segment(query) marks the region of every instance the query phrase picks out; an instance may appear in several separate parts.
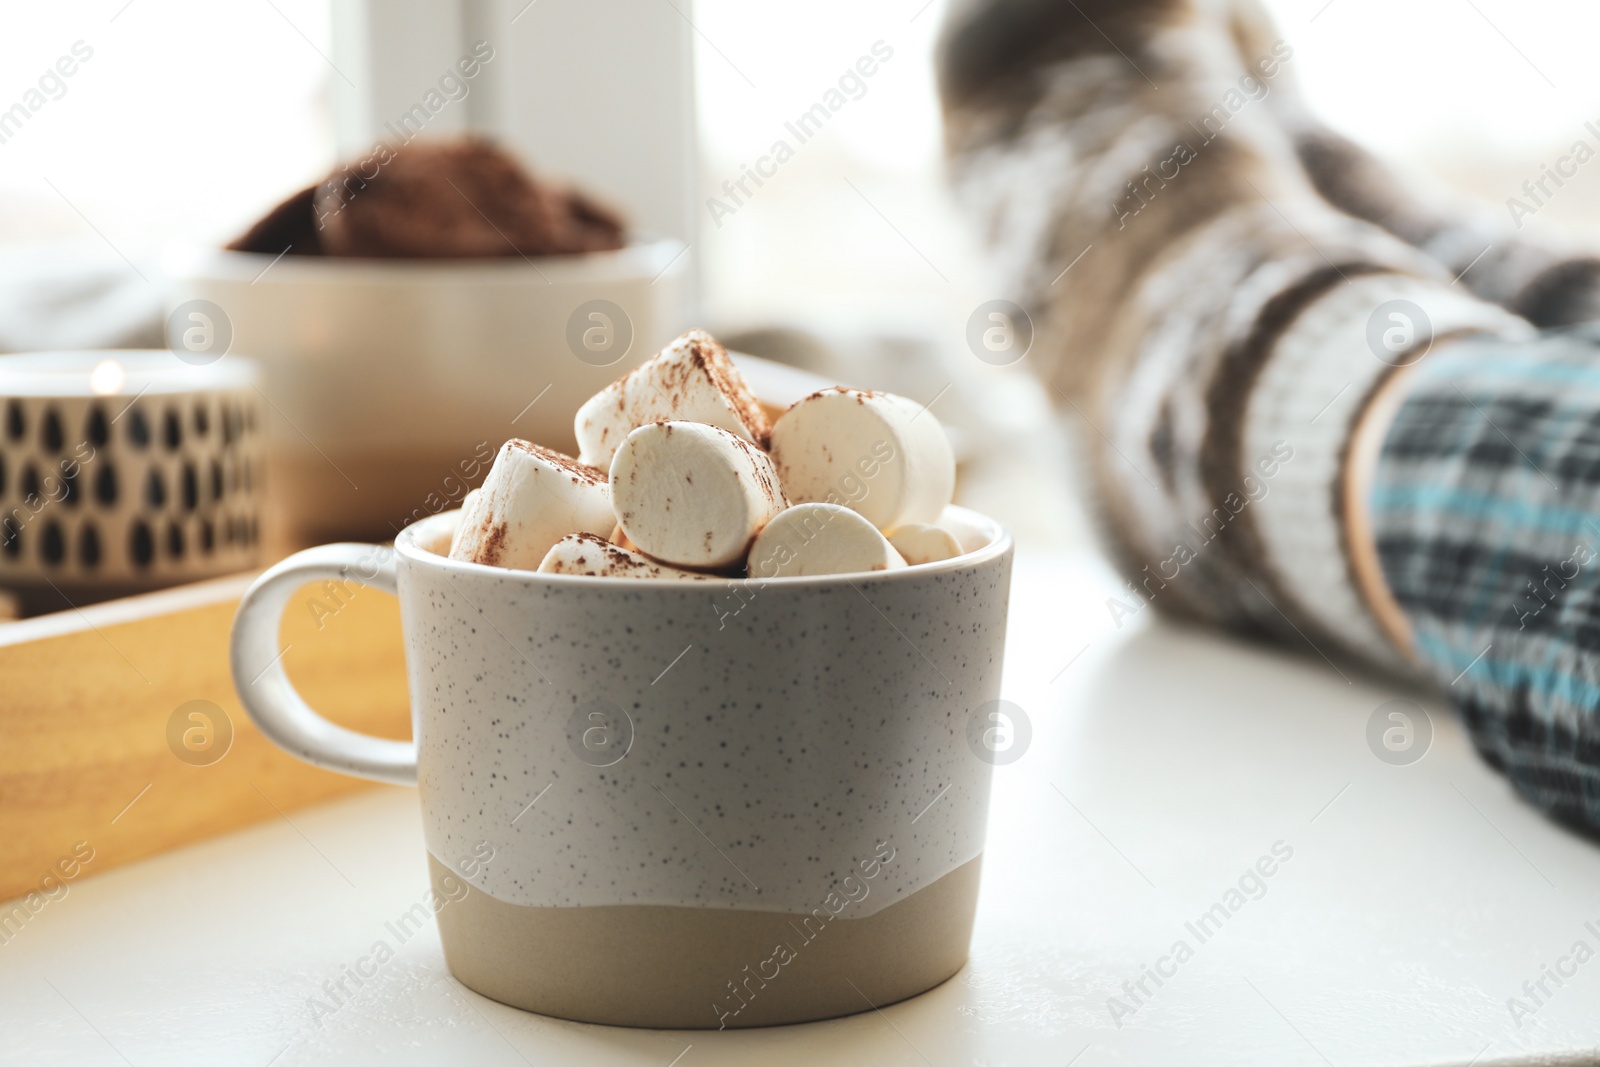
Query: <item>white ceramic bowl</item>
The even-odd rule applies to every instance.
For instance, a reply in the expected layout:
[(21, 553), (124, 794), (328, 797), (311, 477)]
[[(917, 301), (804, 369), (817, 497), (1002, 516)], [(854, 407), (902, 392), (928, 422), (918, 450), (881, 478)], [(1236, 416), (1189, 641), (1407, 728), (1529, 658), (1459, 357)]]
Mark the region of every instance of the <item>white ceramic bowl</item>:
[(180, 353), (197, 313), (214, 318), (215, 339), (231, 333), (230, 350), (260, 362), (269, 425), (271, 505), (277, 530), (295, 541), (391, 537), (408, 522), (456, 506), (505, 438), (519, 436), (558, 448), (573, 448), (571, 417), (584, 400), (679, 333), (687, 254), (678, 241), (638, 241), (616, 252), (573, 256), (464, 261), (368, 260), (266, 255), (207, 249), (174, 254), (168, 261), (168, 341)]
[(236, 356), (205, 366), (188, 365), (166, 350), (58, 352), (0, 356), (0, 586), (18, 592), (28, 611), (59, 610), (92, 600), (250, 569), (259, 556), (263, 447), (255, 366)]

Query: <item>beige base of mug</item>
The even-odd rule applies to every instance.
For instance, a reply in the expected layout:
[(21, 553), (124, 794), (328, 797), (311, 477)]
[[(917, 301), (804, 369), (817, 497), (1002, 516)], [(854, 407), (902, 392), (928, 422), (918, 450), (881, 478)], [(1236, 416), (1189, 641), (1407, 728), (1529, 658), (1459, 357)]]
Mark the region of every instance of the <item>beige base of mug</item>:
[[(447, 965), (462, 984), (487, 997), (524, 1010), (582, 1022), (666, 1029), (733, 1028), (797, 1023), (862, 1012), (920, 994), (953, 976), (966, 962), (978, 891), (981, 856), (911, 895), (865, 918), (836, 917), (823, 926), (813, 921), (806, 941), (803, 915), (670, 906), (526, 907), (505, 903), (469, 887), (430, 855), (429, 868), (435, 894), (452, 900), (437, 915)], [(760, 977), (779, 944), (788, 944), (795, 955), (770, 981)]]

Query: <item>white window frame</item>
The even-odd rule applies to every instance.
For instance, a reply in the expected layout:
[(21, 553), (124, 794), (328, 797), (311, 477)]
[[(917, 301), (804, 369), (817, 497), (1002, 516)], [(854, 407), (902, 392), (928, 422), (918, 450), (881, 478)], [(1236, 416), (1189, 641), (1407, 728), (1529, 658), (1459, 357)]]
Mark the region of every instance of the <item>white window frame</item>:
[(378, 139), (393, 141), (392, 124), (421, 101), (478, 41), (486, 41), (495, 53), (472, 80), (467, 95), (440, 108), (426, 128), (442, 135), (478, 132), (509, 146), (540, 173), (569, 180), (624, 209), (637, 232), (695, 243), (697, 224), (697, 145), (691, 0), (332, 0), (333, 62), (343, 76), (333, 78), (337, 144), (341, 159), (364, 154)]

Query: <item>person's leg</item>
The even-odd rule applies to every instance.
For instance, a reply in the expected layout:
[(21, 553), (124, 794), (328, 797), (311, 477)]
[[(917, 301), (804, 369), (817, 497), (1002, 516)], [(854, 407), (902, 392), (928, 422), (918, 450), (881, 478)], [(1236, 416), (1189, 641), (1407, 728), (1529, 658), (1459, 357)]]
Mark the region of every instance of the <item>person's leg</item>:
[(1390, 597), (1404, 620), (1391, 628), (1462, 712), (1477, 749), (1538, 807), (1592, 829), (1600, 827), (1600, 328), (1586, 327), (1520, 343), (1465, 341), (1430, 356), (1387, 390), (1360, 427), (1355, 441), (1365, 458), (1351, 465), (1351, 541), (1379, 565), (1364, 572), (1376, 603)]
[[(1512, 364), (1523, 347), (1548, 367), (1542, 388), (1579, 372), (1571, 355), (1555, 358), (1526, 321), (1472, 294), (1458, 275), (1372, 223), (1336, 211), (1307, 175), (1294, 131), (1252, 86), (1282, 75), (1282, 56), (1248, 56), (1253, 38), (1230, 22), (1227, 0), (1141, 0), (1060, 5), (1039, 0), (983, 0), (956, 10), (943, 50), (941, 76), (954, 181), (1037, 329), (1030, 360), (1083, 434), (1108, 547), (1129, 580), (1126, 595), (1107, 607), (1117, 618), (1148, 606), (1332, 654), (1339, 648), (1393, 667), (1414, 636), (1420, 665), (1461, 702), (1477, 743), (1539, 805), (1576, 819), (1599, 820), (1592, 684), (1600, 686), (1600, 633), (1584, 621), (1571, 641), (1562, 629), (1597, 609), (1576, 573), (1577, 516), (1600, 512), (1590, 506), (1589, 413), (1600, 413), (1600, 386), (1559, 410), (1528, 381), (1455, 376), (1470, 345), (1494, 343)], [(1353, 463), (1367, 455), (1377, 488), (1367, 534), (1349, 526)], [(1469, 529), (1448, 515), (1473, 493), (1486, 512), (1464, 546), (1446, 537)], [(1545, 593), (1510, 622), (1496, 603), (1531, 580)], [(1393, 428), (1368, 447), (1351, 436), (1378, 412), (1393, 412)], [(1425, 244), (1427, 229), (1392, 228)]]
[[(1352, 591), (1344, 558), (1337, 494), (1348, 427), (1367, 396), (1408, 350), (1455, 331), (1527, 329), (1520, 322), (1465, 292), (1435, 263), (1385, 232), (1333, 210), (1310, 185), (1283, 126), (1267, 104), (1285, 72), (1282, 48), (1243, 61), (1227, 3), (1175, 0), (1059, 4), (1042, 0), (986, 0), (955, 11), (942, 48), (941, 75), (953, 179), (1000, 265), (1007, 295), (1032, 315), (1037, 339), (1028, 357), (1068, 417), (1081, 420), (1107, 543), (1132, 583), (1117, 614), (1152, 602), (1171, 612), (1394, 662), (1390, 647)], [(1411, 334), (1373, 352), (1366, 337), (1373, 316), (1395, 299), (1409, 302)]]

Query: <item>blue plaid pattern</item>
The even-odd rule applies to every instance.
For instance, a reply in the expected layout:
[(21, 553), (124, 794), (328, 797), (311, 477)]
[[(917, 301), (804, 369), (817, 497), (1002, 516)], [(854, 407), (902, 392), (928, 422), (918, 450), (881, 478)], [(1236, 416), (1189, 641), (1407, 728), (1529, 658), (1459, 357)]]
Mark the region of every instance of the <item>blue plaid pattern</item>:
[(1600, 827), (1600, 327), (1587, 326), (1524, 343), (1479, 339), (1458, 343), (1421, 364), (1384, 444), (1370, 498), (1383, 574), (1414, 629), (1416, 653), (1461, 711), (1478, 750), (1532, 802), (1560, 819), (1594, 830)]

